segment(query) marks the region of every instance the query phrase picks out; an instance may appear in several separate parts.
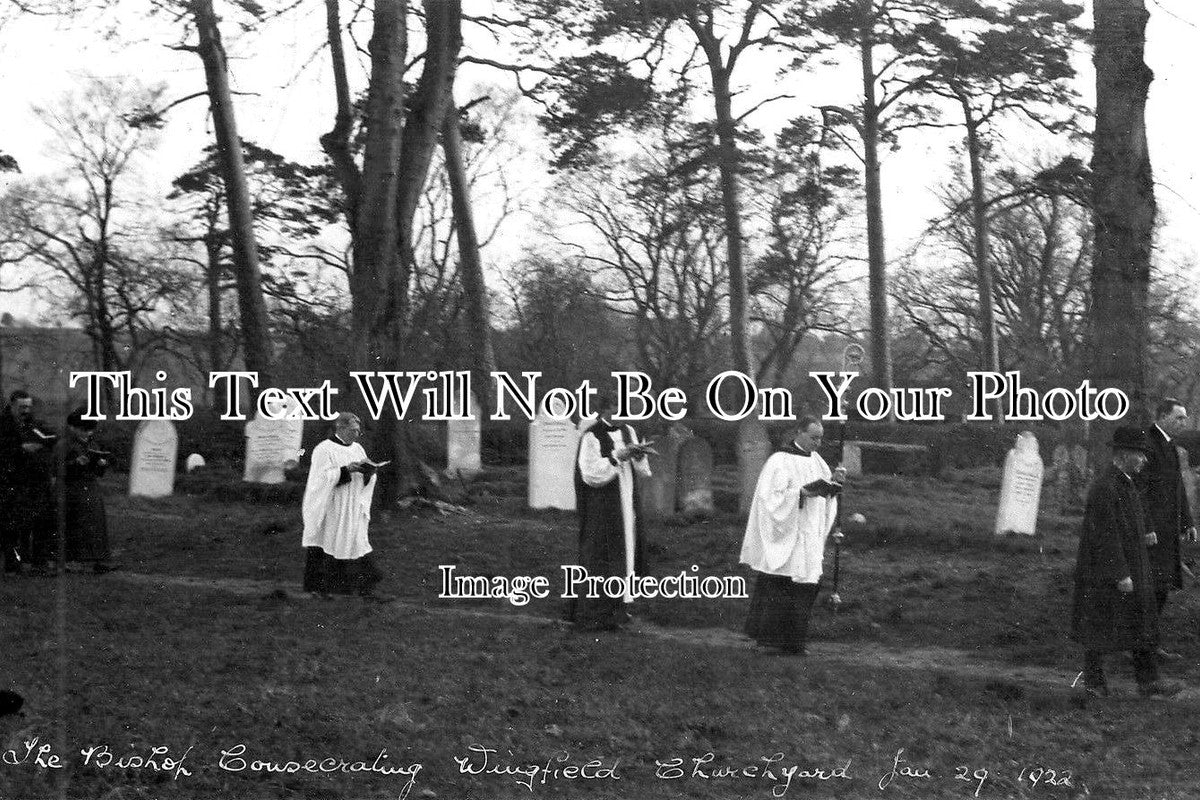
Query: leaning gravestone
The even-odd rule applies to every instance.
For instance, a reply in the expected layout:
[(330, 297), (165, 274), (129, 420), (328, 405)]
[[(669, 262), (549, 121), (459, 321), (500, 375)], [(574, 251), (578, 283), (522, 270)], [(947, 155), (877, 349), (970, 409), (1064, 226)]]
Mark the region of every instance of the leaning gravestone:
[(672, 423), (666, 435), (655, 441), (653, 449), (657, 452), (648, 455), (648, 463), (651, 473), (648, 478), (636, 473), (639, 481), (639, 496), (641, 503), (641, 512), (648, 518), (660, 518), (672, 515), (676, 512), (677, 474), (679, 450), (685, 441), (692, 437), (691, 430), (679, 423)]
[(712, 449), (708, 442), (699, 436), (693, 436), (680, 445), (678, 460), (678, 500), (680, 511), (687, 515), (708, 515), (714, 512), (712, 484), (713, 460)]
[(130, 468), (130, 482), (129, 495), (134, 496), (159, 497), (172, 495), (176, 468), (178, 439), (174, 424), (167, 420), (145, 420), (138, 425), (134, 437)]
[(575, 463), (580, 432), (569, 420), (552, 418), (547, 414), (539, 412), (529, 427), (528, 456), (528, 503), (532, 509), (553, 508), (575, 511), (576, 505), (574, 479)]
[(283, 419), (268, 418), (260, 413), (245, 426), (246, 447), (243, 481), (278, 485), (285, 481), (285, 470), (294, 466), (301, 456), (300, 446), (303, 438), (303, 418), (289, 419), (285, 417), (298, 413), (298, 406), (294, 402), (287, 404), (274, 404), (271, 408), (273, 415), (285, 414)]
[(758, 419), (745, 419), (738, 425), (737, 436), (738, 460), (740, 476), (739, 514), (745, 515), (749, 513), (754, 497), (759, 476), (771, 453), (771, 442), (765, 425)]
[[(468, 479), (475, 477), (482, 470), (481, 455), (481, 443), (482, 437), (481, 420), (477, 412), (477, 404), (472, 394), (468, 404), (468, 414), (472, 419), (452, 419), (446, 422), (447, 461), (446, 476)], [(462, 397), (455, 397), (453, 406), (454, 416), (459, 416), (462, 406)]]
[(1044, 469), (1036, 438), (1031, 432), (1023, 432), (1018, 436), (1014, 448), (1010, 450), (1005, 460), (995, 531), (997, 535), (1011, 532), (1029, 535), (1035, 535)]

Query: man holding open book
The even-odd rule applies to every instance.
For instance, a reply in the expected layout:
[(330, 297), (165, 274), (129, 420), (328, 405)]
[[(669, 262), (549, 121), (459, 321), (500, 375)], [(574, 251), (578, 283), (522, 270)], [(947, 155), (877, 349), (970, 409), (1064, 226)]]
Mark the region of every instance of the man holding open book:
[(832, 471), (817, 451), (823, 436), (823, 425), (813, 417), (801, 417), (793, 441), (769, 458), (759, 477), (739, 560), (759, 572), (744, 631), (760, 645), (790, 655), (804, 655), (809, 619), (821, 576), (825, 542), (833, 526), (845, 470), (841, 467)]
[(51, 466), (50, 454), (57, 436), (33, 415), (33, 398), (22, 389), (11, 393), (8, 406), (0, 417), (0, 518), (0, 537), (3, 541), (5, 572), (20, 572), (26, 564), (38, 573), (53, 571), (52, 561), (56, 548), (56, 529), (50, 472)]
[(370, 557), (372, 548), (367, 537), (377, 468), (387, 463), (372, 463), (358, 440), (362, 428), (359, 416), (344, 411), (336, 418), (333, 435), (314, 447), (302, 507), (304, 528), (302, 543), (307, 553), (303, 589), (324, 596), (332, 594), (357, 594), (368, 600), (386, 602), (392, 599), (375, 593), (374, 588), (382, 576)]

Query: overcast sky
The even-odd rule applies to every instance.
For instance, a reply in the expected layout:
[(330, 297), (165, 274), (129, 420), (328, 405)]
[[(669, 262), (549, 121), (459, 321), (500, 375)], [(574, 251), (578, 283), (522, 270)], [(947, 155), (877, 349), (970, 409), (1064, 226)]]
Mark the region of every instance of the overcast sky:
[[(57, 167), (45, 144), (46, 132), (31, 112), (31, 105), (47, 102), (69, 90), (84, 74), (167, 82), (169, 98), (203, 90), (203, 73), (196, 55), (171, 50), (182, 32), (167, 21), (143, 16), (144, 3), (125, 0), (116, 13), (99, 20), (14, 19), (0, 27), (0, 93), (6, 118), (0, 130), (0, 148), (17, 158), (26, 174), (52, 173)], [(299, 161), (313, 162), (322, 158), (317, 137), (331, 127), (333, 97), (327, 53), (320, 51), (324, 29), (323, 5), (313, 0), (251, 35), (239, 35), (234, 24), (224, 24), (235, 90), (256, 95), (238, 98), (238, 119), (243, 135)], [(1200, 72), (1200, 5), (1191, 0), (1146, 0), (1151, 12), (1146, 59), (1155, 73), (1149, 102), (1148, 127), (1163, 229), (1158, 248), (1167, 259), (1197, 261), (1196, 231), (1200, 226), (1200, 187), (1197, 183), (1197, 110), (1195, 81)], [(938, 209), (933, 192), (949, 173), (949, 147), (958, 140), (954, 133), (925, 132), (905, 138), (902, 150), (888, 155), (884, 165), (885, 209), (889, 249), (894, 254), (907, 246)], [(788, 118), (822, 103), (853, 103), (857, 69), (851, 64), (777, 85), (774, 70), (764, 63), (757, 74), (749, 70), (739, 77), (748, 98), (785, 92), (797, 98), (774, 104), (750, 119), (769, 132)], [(197, 160), (200, 149), (211, 141), (206, 103), (197, 99), (172, 111), (147, 176), (162, 187)], [(537, 221), (532, 215), (509, 224), (504, 240), (491, 256), (502, 260), (516, 254)], [(503, 75), (477, 69), (464, 71), (457, 100), (469, 99), (473, 84), (507, 81)], [(1094, 81), (1088, 53), (1080, 53), (1078, 89), (1087, 105), (1094, 103)], [(23, 313), (28, 298), (0, 297), (0, 309)], [(1008, 147), (1017, 158), (1034, 158), (1027, 149)], [(1090, 6), (1080, 21), (1090, 26)], [(485, 0), (474, 5), (502, 6)]]

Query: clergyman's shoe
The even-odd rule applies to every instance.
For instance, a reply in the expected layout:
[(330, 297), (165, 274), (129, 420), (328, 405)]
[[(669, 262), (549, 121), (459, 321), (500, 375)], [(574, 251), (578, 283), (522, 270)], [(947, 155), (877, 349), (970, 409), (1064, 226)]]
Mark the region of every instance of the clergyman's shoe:
[(1146, 683), (1142, 683), (1138, 685), (1138, 692), (1141, 697), (1171, 697), (1178, 693), (1183, 689), (1182, 685), (1174, 681), (1160, 679)]

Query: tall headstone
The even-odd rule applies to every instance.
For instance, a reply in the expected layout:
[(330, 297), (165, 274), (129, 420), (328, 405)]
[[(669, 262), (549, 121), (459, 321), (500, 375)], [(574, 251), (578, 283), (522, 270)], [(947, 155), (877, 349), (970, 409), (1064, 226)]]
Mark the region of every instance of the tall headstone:
[(134, 437), (130, 466), (130, 482), (129, 495), (134, 496), (159, 497), (172, 495), (176, 470), (178, 439), (174, 423), (167, 420), (145, 420), (138, 425)]
[(745, 419), (738, 425), (737, 436), (738, 460), (740, 475), (739, 513), (745, 515), (749, 513), (753, 500), (759, 476), (772, 450), (771, 443), (766, 427), (759, 419)]
[(285, 481), (285, 469), (293, 467), (301, 456), (300, 446), (303, 436), (303, 418), (296, 418), (301, 411), (294, 401), (287, 404), (277, 403), (270, 407), (273, 416), (284, 415), (283, 419), (272, 419), (260, 413), (245, 426), (246, 448), (243, 481), (278, 485)]
[(996, 535), (1012, 532), (1027, 535), (1035, 535), (1044, 469), (1044, 465), (1040, 456), (1036, 437), (1028, 431), (1018, 435), (1014, 448), (1009, 451), (1005, 461), (995, 528)]
[(864, 475), (863, 468), (862, 443), (858, 441), (846, 441), (842, 448), (842, 459), (841, 466), (845, 468), (848, 477), (858, 477)]
[(575, 460), (581, 431), (568, 420), (555, 419), (544, 413), (539, 413), (529, 427), (528, 451), (528, 503), (532, 509), (553, 508), (575, 511), (576, 503), (574, 481)]
[(713, 461), (712, 447), (700, 436), (693, 436), (682, 443), (679, 450), (678, 463), (678, 483), (677, 492), (680, 511), (687, 515), (701, 516), (710, 514), (714, 512), (712, 483)]
[[(481, 453), (482, 434), (481, 421), (474, 396), (470, 396), (468, 406), (470, 419), (464, 420), (453, 419), (446, 422), (447, 450), (447, 476), (468, 479), (475, 477), (482, 470)], [(462, 407), (462, 397), (455, 397), (453, 406), (454, 416), (458, 416)]]
[(660, 518), (672, 515), (676, 512), (677, 473), (679, 450), (683, 443), (693, 435), (686, 426), (679, 423), (672, 423), (666, 435), (655, 441), (653, 449), (657, 452), (647, 455), (652, 476), (645, 478), (638, 474), (641, 511), (646, 518)]

